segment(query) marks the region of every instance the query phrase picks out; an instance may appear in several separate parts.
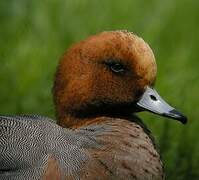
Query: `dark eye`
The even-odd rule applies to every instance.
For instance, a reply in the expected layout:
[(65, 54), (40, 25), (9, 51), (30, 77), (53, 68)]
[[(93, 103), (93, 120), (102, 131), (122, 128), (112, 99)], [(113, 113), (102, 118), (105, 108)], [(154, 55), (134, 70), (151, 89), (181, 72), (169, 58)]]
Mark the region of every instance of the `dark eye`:
[(118, 62), (106, 62), (105, 64), (109, 67), (112, 72), (117, 73), (124, 73), (126, 70), (125, 66), (122, 64)]

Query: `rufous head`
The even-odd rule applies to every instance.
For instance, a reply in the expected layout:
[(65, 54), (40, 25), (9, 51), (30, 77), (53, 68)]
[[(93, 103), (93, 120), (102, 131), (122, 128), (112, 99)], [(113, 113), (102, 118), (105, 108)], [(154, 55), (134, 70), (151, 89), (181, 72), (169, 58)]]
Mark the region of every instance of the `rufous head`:
[(157, 71), (155, 59), (152, 51), (148, 44), (141, 38), (132, 33), (125, 31), (112, 31), (108, 32), (104, 32), (90, 37), (89, 38), (74, 45), (69, 49), (67, 51), (61, 59), (57, 69), (53, 91), (54, 95), (54, 100), (59, 124), (65, 126), (72, 126), (76, 121), (71, 122), (67, 117), (72, 116), (83, 120), (84, 118), (107, 115), (113, 116), (116, 115), (123, 114), (127, 115), (133, 113), (133, 106), (132, 105), (139, 101), (148, 87), (153, 87), (156, 77), (156, 73)]

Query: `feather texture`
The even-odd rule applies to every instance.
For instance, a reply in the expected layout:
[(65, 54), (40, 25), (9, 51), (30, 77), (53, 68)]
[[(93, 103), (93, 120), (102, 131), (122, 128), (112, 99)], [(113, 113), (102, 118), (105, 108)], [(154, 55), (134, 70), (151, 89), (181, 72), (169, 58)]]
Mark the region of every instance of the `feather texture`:
[(110, 179), (123, 179), (125, 174), (125, 179), (161, 179), (163, 174), (160, 159), (151, 139), (147, 134), (143, 133), (144, 129), (136, 123), (120, 119), (105, 118), (104, 124), (95, 124), (73, 130), (63, 128), (54, 123), (51, 119), (40, 116), (16, 116), (14, 117), (0, 116), (0, 179), (25, 179)]

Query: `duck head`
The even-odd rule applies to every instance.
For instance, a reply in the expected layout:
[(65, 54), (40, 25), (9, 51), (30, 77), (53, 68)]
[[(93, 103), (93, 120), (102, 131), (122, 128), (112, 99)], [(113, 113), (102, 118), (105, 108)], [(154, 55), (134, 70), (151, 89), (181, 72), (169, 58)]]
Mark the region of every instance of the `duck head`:
[(144, 40), (132, 33), (125, 31), (112, 31), (108, 32), (103, 32), (97, 35), (89, 37), (89, 38), (74, 45), (64, 54), (60, 61), (57, 69), (53, 91), (57, 115), (59, 124), (65, 127), (70, 127), (81, 122), (89, 121), (94, 118), (102, 116), (119, 117), (130, 117), (133, 113), (146, 110), (157, 114), (181, 121), (183, 124), (187, 121), (186, 117), (165, 102), (153, 88), (155, 82), (157, 69), (155, 59), (152, 51), (148, 44), (144, 42)]

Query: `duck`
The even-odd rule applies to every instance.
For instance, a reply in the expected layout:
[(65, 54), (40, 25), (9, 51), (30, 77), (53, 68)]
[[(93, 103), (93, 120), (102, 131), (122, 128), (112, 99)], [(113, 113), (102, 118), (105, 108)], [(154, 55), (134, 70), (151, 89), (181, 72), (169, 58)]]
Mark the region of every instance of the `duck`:
[(55, 106), (57, 121), (38, 115), (0, 116), (0, 179), (40, 179), (47, 180), (76, 179), (87, 180), (97, 179), (101, 180), (118, 179), (161, 180), (165, 178), (163, 164), (157, 147), (154, 139), (150, 131), (136, 114), (142, 111), (147, 111), (176, 120), (184, 124), (187, 122), (187, 117), (171, 106), (164, 101), (154, 88), (157, 71), (157, 66), (153, 52), (150, 47), (144, 40), (133, 33), (128, 31), (106, 31), (91, 36), (86, 39), (72, 45), (64, 54), (60, 60), (56, 70), (53, 88), (53, 97)]

